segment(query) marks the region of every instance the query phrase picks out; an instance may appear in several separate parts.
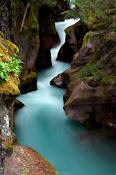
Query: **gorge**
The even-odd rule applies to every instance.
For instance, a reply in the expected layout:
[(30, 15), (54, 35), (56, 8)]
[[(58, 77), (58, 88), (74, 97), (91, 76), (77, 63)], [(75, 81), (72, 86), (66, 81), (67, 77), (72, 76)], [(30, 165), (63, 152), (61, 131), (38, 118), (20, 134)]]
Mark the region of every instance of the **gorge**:
[(81, 175), (114, 175), (116, 170), (115, 166), (116, 160), (116, 92), (116, 21), (116, 4), (115, 0), (94, 0), (5, 0), (1, 0), (0, 3), (0, 175)]
[(51, 49), (51, 55), (52, 59), (53, 67), (39, 72), (38, 77), (38, 90), (27, 94), (19, 96), (17, 99), (24, 103), (26, 106), (18, 110), (15, 115), (15, 132), (17, 136), (19, 145), (25, 145), (31, 147), (37, 151), (41, 154), (54, 165), (60, 175), (84, 175), (82, 174), (91, 175), (95, 174), (110, 175), (114, 175), (115, 169), (115, 153), (116, 155), (115, 149), (116, 143), (113, 138), (108, 137), (104, 134), (99, 133), (95, 131), (90, 131), (86, 129), (78, 123), (76, 123), (68, 119), (67, 118), (62, 108), (63, 106), (62, 97), (64, 93), (64, 90), (56, 88), (57, 87), (50, 86), (50, 80), (56, 75), (62, 72), (69, 67), (69, 64), (60, 62), (55, 60), (57, 56), (58, 51), (65, 40), (64, 36), (65, 34), (63, 29), (71, 25), (71, 21), (73, 22), (73, 20), (66, 20), (65, 22), (56, 23), (56, 28), (60, 36), (61, 42), (56, 48)]

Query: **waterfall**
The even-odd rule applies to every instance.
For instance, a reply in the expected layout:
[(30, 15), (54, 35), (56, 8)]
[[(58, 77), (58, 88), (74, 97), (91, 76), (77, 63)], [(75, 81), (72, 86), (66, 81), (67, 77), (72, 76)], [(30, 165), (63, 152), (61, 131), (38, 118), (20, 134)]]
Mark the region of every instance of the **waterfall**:
[[(75, 5), (71, 4), (70, 7), (71, 9), (75, 8)], [(75, 2), (75, 0), (70, 0), (70, 2)]]

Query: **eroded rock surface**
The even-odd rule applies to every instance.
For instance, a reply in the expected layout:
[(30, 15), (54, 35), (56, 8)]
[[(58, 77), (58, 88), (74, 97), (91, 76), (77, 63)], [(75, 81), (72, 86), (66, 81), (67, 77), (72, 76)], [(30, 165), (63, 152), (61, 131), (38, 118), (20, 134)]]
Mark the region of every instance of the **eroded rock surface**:
[[(4, 175), (12, 175), (13, 173), (13, 172), (18, 175), (21, 175), (21, 172), (23, 175), (24, 171), (27, 175), (58, 175), (55, 168), (44, 158), (35, 151), (32, 149), (28, 147), (20, 146), (14, 146), (13, 148), (13, 152), (12, 156), (6, 158), (5, 161), (5, 170)], [(8, 169), (7, 171), (7, 167), (9, 167)]]

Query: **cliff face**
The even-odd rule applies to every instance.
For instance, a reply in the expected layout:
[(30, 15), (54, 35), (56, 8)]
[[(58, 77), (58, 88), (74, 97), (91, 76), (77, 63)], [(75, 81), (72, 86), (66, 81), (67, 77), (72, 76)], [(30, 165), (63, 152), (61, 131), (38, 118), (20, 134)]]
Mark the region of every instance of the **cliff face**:
[[(45, 175), (46, 173), (52, 175), (56, 175), (57, 173), (54, 167), (46, 160), (36, 152), (30, 148), (27, 147), (15, 146), (12, 145), (17, 144), (17, 140), (15, 135), (13, 132), (13, 123), (14, 105), (16, 110), (15, 101), (15, 96), (19, 95), (20, 93), (18, 86), (20, 82), (18, 78), (17, 77), (16, 73), (10, 72), (8, 74), (8, 80), (1, 80), (2, 74), (2, 69), (0, 69), (0, 173), (1, 175), (6, 174), (6, 175), (14, 173), (18, 175), (19, 175), (24, 172), (27, 171), (28, 174), (40, 174)], [(3, 36), (2, 31), (0, 34), (0, 63), (9, 63), (9, 58), (13, 57), (17, 49), (16, 45), (9, 41), (4, 39)]]
[[(16, 75), (17, 74), (10, 72), (12, 73), (8, 73), (8, 81), (2, 80), (0, 80), (0, 153), (1, 151), (0, 156), (2, 155), (2, 157), (0, 157), (0, 166), (3, 166), (4, 162), (4, 158), (8, 155), (11, 155), (12, 153), (12, 145), (16, 138), (14, 134), (13, 133), (13, 114), (14, 96), (19, 95), (20, 93), (19, 88), (18, 90), (19, 80)], [(9, 63), (9, 58), (13, 57), (17, 47), (11, 42), (7, 40), (6, 41), (3, 37), (3, 35), (1, 31), (0, 38), (0, 53), (1, 55), (0, 59), (0, 63)], [(2, 73), (5, 74), (2, 72), (2, 68), (1, 66), (0, 73), (0, 78), (2, 77)]]
[(31, 1), (26, 14), (22, 29), (21, 28), (24, 17), (25, 12), (28, 5), (29, 4), (24, 2), (26, 1), (20, 1), (18, 0), (14, 1), (14, 33), (15, 39), (20, 51), (20, 53), (23, 59), (24, 64), (21, 78), (21, 82), (20, 87), (21, 93), (25, 93), (37, 89), (37, 76), (36, 72), (40, 70), (41, 69), (52, 66), (51, 59), (50, 49), (56, 45), (59, 41), (59, 38), (57, 32), (55, 28), (55, 22), (57, 18), (56, 12), (60, 12), (64, 9), (66, 9), (68, 5), (64, 1), (64, 5), (62, 10), (61, 6), (61, 2), (60, 1), (56, 1), (56, 5), (53, 4), (55, 3), (47, 3), (47, 1), (43, 2), (44, 1)]
[[(99, 23), (95, 26), (84, 36), (83, 42), (81, 48), (73, 55), (73, 59), (71, 63), (71, 67), (63, 73), (54, 78), (51, 83), (56, 85), (60, 87), (66, 87), (66, 92), (64, 96), (64, 109), (67, 115), (72, 119), (80, 122), (86, 126), (90, 128), (103, 128), (109, 132), (114, 133), (116, 132), (116, 112), (115, 108), (116, 104), (116, 97), (115, 93), (116, 89), (116, 66), (115, 62), (116, 56), (116, 41), (115, 32), (104, 32), (103, 28), (100, 29)], [(75, 25), (75, 30), (78, 31), (78, 26)], [(97, 26), (99, 26), (99, 30), (98, 28)], [(78, 39), (76, 42), (78, 43)], [(76, 40), (76, 35), (75, 38)]]
[(13, 0), (1, 0), (0, 3), (0, 8), (1, 6), (0, 11), (0, 32), (1, 30), (4, 34), (5, 39), (10, 39), (8, 40), (14, 41), (13, 28), (13, 20), (12, 15), (13, 17)]
[(15, 0), (13, 6), (14, 4), (14, 33), (16, 44), (18, 45), (20, 52), (21, 57), (22, 55), (23, 61), (23, 69), (21, 77), (20, 89), (22, 93), (24, 93), (32, 90), (36, 90), (37, 88), (37, 76), (35, 68), (35, 64), (38, 54), (40, 45), (39, 30), (38, 15), (38, 11), (40, 4), (38, 3), (32, 3), (30, 7), (27, 10), (27, 14), (25, 18), (23, 26), (22, 27), (22, 23), (23, 19), (27, 4), (23, 1)]
[(20, 87), (21, 93), (25, 93), (37, 89), (37, 74), (36, 72), (41, 69), (44, 68), (51, 66), (51, 62), (50, 49), (54, 46), (59, 42), (59, 38), (55, 28), (55, 21), (60, 19), (62, 18), (63, 20), (63, 16), (59, 14), (61, 13), (60, 12), (67, 9), (68, 5), (67, 1), (61, 2), (60, 0), (51, 2), (38, 0), (38, 1), (33, 0), (28, 2), (29, 1), (17, 0), (16, 1), (10, 0), (11, 1), (6, 0), (5, 1), (1, 1), (1, 6), (0, 13), (1, 17), (0, 22), (0, 29), (3, 33), (4, 31), (5, 38), (6, 38), (13, 41), (19, 48), (21, 57), (23, 58), (23, 70), (20, 78), (21, 82), (20, 83)]

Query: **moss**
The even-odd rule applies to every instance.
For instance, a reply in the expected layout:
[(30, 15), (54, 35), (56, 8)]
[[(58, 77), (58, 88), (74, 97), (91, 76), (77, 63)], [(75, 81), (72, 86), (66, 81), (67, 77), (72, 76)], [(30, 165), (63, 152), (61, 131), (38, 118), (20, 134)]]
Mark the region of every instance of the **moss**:
[(5, 39), (1, 37), (1, 34), (0, 37), (0, 54), (4, 55), (1, 57), (0, 56), (0, 61), (8, 62), (8, 58), (13, 56), (17, 48), (17, 46), (10, 41), (9, 40), (5, 40)]
[(83, 41), (82, 47), (84, 47), (85, 46), (87, 42), (90, 37), (90, 32), (89, 32), (85, 34)]
[(96, 24), (91, 25), (93, 26), (91, 27), (89, 26), (90, 29), (98, 31), (102, 29), (104, 30), (104, 29), (106, 25), (106, 23), (104, 22), (100, 22)]
[(24, 74), (23, 79), (24, 83), (30, 82), (32, 79), (36, 79), (37, 77), (37, 73), (32, 71), (30, 73)]
[(5, 43), (8, 50), (8, 55), (10, 55), (10, 57), (13, 57), (15, 52), (16, 52), (16, 49), (18, 53), (19, 51), (19, 50), (17, 46), (15, 44), (8, 40), (5, 40)]
[(30, 10), (28, 15), (26, 19), (26, 22), (25, 22), (28, 27), (33, 30), (37, 30), (38, 31), (39, 30), (38, 15), (40, 4), (38, 3), (32, 3), (30, 7)]
[(0, 84), (0, 93), (6, 94), (10, 95), (9, 94), (15, 95), (19, 95), (20, 94), (20, 90), (18, 88), (19, 83), (19, 79), (15, 77), (17, 76), (14, 74), (10, 74), (8, 77), (8, 81), (4, 81), (1, 83)]
[(89, 29), (92, 29), (97, 20), (96, 17), (90, 9), (88, 11), (88, 25)]
[[(15, 74), (11, 73), (8, 76), (8, 81), (4, 81), (0, 83), (0, 93), (6, 94), (19, 95), (20, 93), (19, 89), (18, 88), (19, 83), (19, 79), (17, 79)], [(3, 34), (2, 37), (0, 34), (0, 54), (4, 55), (0, 57), (0, 61), (8, 62), (9, 57), (12, 57), (16, 51), (17, 50), (17, 46), (10, 41), (8, 40), (4, 40), (6, 39), (2, 38)]]
[(107, 40), (116, 40), (116, 32), (112, 32), (108, 34), (105, 36), (106, 41)]
[(4, 145), (9, 149), (13, 149), (13, 143), (11, 142), (3, 142)]
[[(28, 30), (34, 30), (38, 31), (39, 30), (38, 15), (39, 9), (41, 6), (41, 4), (39, 2), (35, 1), (34, 0), (31, 4), (29, 9), (28, 10), (26, 18), (24, 24), (23, 31)], [(26, 6), (23, 1), (24, 0), (18, 0), (14, 1), (14, 14), (16, 23), (15, 26), (15, 32), (17, 33), (19, 30), (21, 26), (22, 21), (24, 14)]]
[(0, 36), (3, 37), (4, 37), (4, 35), (0, 30)]
[(72, 34), (73, 28), (74, 27), (69, 27), (65, 29), (65, 33), (70, 36)]
[(111, 15), (112, 15), (116, 14), (116, 8), (112, 8), (114, 9), (108, 9), (108, 12), (107, 13)]

